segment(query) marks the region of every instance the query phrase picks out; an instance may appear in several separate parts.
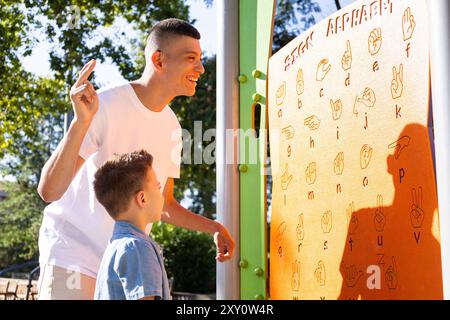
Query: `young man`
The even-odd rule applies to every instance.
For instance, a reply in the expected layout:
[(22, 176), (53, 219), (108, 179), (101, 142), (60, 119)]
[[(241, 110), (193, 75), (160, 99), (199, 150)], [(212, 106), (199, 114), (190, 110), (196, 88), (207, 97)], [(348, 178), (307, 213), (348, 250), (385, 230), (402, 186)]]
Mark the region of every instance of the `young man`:
[(145, 232), (146, 226), (150, 223), (160, 220), (164, 202), (159, 183), (152, 167), (153, 157), (144, 150), (121, 155), (118, 159), (106, 162), (95, 174), (94, 188), (97, 199), (106, 209), (109, 214), (115, 221), (114, 232), (103, 256), (97, 277), (95, 295), (96, 300), (106, 300), (171, 299), (168, 281), (159, 247)]
[(95, 197), (92, 185), (94, 172), (115, 153), (120, 154), (145, 149), (154, 156), (153, 168), (162, 186), (165, 200), (164, 209), (169, 214), (161, 219), (165, 222), (193, 230), (214, 234), (218, 252), (216, 259), (221, 262), (231, 259), (234, 247), (234, 242), (225, 227), (218, 223), (186, 210), (173, 197), (173, 178), (179, 178), (182, 146), (180, 124), (168, 104), (176, 96), (192, 96), (195, 92), (197, 79), (205, 72), (201, 62), (200, 34), (192, 25), (177, 19), (166, 19), (155, 25), (150, 32), (145, 49), (146, 67), (140, 79), (124, 85), (102, 89), (97, 92), (87, 79), (95, 67), (95, 60), (90, 61), (80, 72), (79, 77), (73, 86), (70, 95), (74, 112), (74, 118), (66, 135), (45, 165), (37, 191), (46, 202), (53, 202), (45, 208), (39, 239), (41, 273), (39, 287), (41, 299), (93, 299), (95, 281), (101, 258), (113, 230), (113, 221)]

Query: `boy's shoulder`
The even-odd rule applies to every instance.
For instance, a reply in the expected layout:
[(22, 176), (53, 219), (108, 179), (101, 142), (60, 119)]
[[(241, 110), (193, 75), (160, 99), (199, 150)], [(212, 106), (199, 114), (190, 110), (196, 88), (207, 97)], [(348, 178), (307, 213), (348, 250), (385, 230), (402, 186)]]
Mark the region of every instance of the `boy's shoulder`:
[(123, 235), (116, 237), (112, 239), (110, 244), (113, 248), (117, 255), (134, 254), (140, 255), (149, 254), (153, 254), (157, 253), (158, 247), (151, 239), (144, 239), (138, 236), (131, 234), (127, 235)]

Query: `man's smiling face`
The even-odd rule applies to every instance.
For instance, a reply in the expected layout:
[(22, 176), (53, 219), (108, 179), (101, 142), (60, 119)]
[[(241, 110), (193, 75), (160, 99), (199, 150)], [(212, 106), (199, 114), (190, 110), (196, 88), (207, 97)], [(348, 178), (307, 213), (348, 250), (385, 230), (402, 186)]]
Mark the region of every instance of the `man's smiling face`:
[(176, 36), (168, 41), (167, 41), (163, 49), (161, 49), (162, 55), (162, 69), (164, 73), (164, 77), (174, 96), (194, 96), (198, 79), (205, 71), (201, 61), (201, 49), (199, 40), (193, 38), (188, 36)]

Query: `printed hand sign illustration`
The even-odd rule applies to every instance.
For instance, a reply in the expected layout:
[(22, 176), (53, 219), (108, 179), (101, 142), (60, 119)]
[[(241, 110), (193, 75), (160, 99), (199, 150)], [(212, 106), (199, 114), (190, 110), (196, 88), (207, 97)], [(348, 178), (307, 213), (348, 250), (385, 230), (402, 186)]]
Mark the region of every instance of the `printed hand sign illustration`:
[(370, 34), (368, 41), (369, 51), (370, 52), (372, 56), (378, 54), (381, 48), (382, 44), (382, 37), (381, 28), (375, 28)]
[(317, 68), (316, 75), (316, 80), (319, 81), (323, 81), (331, 69), (331, 64), (329, 64), (329, 60), (327, 59), (322, 59), (319, 63)]
[(351, 288), (355, 287), (356, 284), (363, 274), (362, 270), (358, 269), (355, 265), (353, 265), (345, 267), (345, 279), (347, 287), (351, 287)]
[(298, 217), (298, 224), (296, 228), (296, 232), (297, 238), (300, 242), (301, 241), (304, 239), (304, 229), (303, 218), (303, 214), (300, 214)]
[(277, 106), (281, 106), (284, 102), (284, 100), (286, 93), (286, 82), (282, 82), (284, 83), (277, 89), (276, 94), (276, 102)]
[(315, 162), (311, 162), (307, 167), (305, 171), (306, 182), (310, 185), (314, 184), (316, 180), (317, 176), (316, 171), (316, 164)]
[(287, 190), (289, 185), (293, 178), (293, 175), (289, 173), (288, 164), (286, 164), (285, 170), (282, 175), (281, 178), (282, 190), (286, 191)]
[(325, 286), (326, 277), (325, 266), (323, 261), (319, 261), (315, 270), (314, 275), (316, 279), (316, 280), (320, 285), (321, 286)]
[(393, 290), (397, 288), (398, 280), (398, 273), (396, 264), (395, 257), (392, 257), (392, 265), (389, 266), (385, 274), (385, 278), (386, 282), (387, 285), (390, 290)]
[(360, 161), (361, 169), (366, 169), (369, 165), (372, 157), (373, 151), (373, 147), (372, 149), (368, 144), (362, 146), (360, 153)]
[(317, 130), (320, 126), (320, 121), (318, 117), (314, 115), (309, 117), (304, 120), (304, 125), (310, 129), (312, 131)]
[(344, 168), (344, 153), (342, 152), (340, 152), (336, 157), (334, 161), (334, 173), (337, 175), (342, 175)]
[(347, 50), (345, 51), (341, 61), (343, 70), (346, 71), (350, 69), (352, 65), (352, 57), (351, 44), (349, 40), (347, 40)]
[(341, 100), (340, 99), (334, 102), (332, 101), (334, 100), (330, 99), (330, 105), (332, 110), (332, 114), (333, 120), (339, 120), (341, 117), (343, 109), (343, 105)]
[(383, 210), (383, 199), (382, 195), (377, 195), (377, 208), (375, 212), (374, 218), (374, 222), (375, 228), (377, 232), (383, 232), (386, 223), (386, 219)]
[(282, 129), (282, 133), (283, 133), (286, 139), (286, 140), (290, 140), (290, 139), (294, 138), (295, 134), (295, 132), (294, 128), (290, 125)]
[(321, 223), (322, 231), (325, 233), (330, 233), (330, 232), (332, 228), (332, 212), (329, 210), (322, 215), (321, 219)]
[(389, 149), (395, 149), (394, 155), (396, 160), (398, 160), (400, 156), (404, 149), (405, 149), (409, 146), (411, 139), (409, 136), (404, 136), (400, 138), (400, 139), (393, 143), (389, 145)]
[(353, 202), (347, 207), (346, 212), (348, 224), (348, 232), (350, 235), (354, 235), (358, 227), (358, 219), (355, 212), (354, 211), (354, 202)]
[(415, 188), (412, 189), (412, 203), (410, 215), (413, 228), (421, 228), (423, 223), (424, 217), (424, 213), (422, 203), (422, 187), (419, 187), (417, 193)]
[(396, 99), (401, 97), (403, 92), (403, 64), (400, 64), (398, 73), (397, 69), (394, 65), (393, 70), (393, 79), (391, 83), (391, 92), (393, 99)]
[(278, 226), (275, 239), (276, 244), (278, 248), (278, 254), (280, 258), (283, 258), (284, 254), (283, 253), (283, 247), (282, 249), (283, 243), (284, 233), (285, 233), (287, 226), (285, 222), (283, 222)]
[(411, 12), (411, 8), (409, 6), (405, 11), (405, 12), (402, 18), (402, 23), (403, 37), (404, 41), (410, 40), (412, 37), (416, 24), (414, 18), (414, 17)]
[(296, 90), (298, 95), (299, 95), (303, 94), (304, 90), (304, 85), (303, 70), (300, 68), (298, 71), (296, 81)]
[(295, 260), (292, 264), (292, 270), (291, 287), (293, 291), (299, 291), (300, 289), (300, 262), (297, 260)]

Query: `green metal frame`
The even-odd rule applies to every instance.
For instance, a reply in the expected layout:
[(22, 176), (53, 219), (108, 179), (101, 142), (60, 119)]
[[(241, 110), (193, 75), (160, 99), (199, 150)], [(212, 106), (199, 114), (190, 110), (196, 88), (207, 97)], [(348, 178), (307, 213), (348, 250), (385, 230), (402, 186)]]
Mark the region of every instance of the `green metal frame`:
[[(271, 54), (274, 15), (276, 0), (239, 0), (239, 48), (240, 70), (239, 80), (240, 84), (240, 129), (246, 132), (253, 127), (254, 107), (257, 103), (261, 106), (260, 121), (260, 133), (259, 138), (249, 136), (244, 143), (241, 135), (239, 147), (240, 153), (240, 253), (240, 291), (241, 299), (267, 299), (267, 272), (268, 268), (267, 257), (266, 189), (265, 172), (265, 158), (258, 155), (266, 155), (266, 100), (268, 60)], [(249, 147), (255, 142), (258, 147), (257, 163), (249, 163)]]

